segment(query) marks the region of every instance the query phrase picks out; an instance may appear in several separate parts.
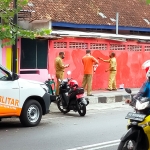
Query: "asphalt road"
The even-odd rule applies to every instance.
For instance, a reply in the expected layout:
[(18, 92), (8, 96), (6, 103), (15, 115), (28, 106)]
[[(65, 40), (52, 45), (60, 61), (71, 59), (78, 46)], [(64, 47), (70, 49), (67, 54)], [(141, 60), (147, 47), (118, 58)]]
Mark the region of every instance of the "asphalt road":
[(119, 140), (123, 133), (126, 132), (126, 128), (127, 120), (124, 119), (126, 114), (133, 110), (127, 107), (123, 107), (121, 108), (110, 108), (103, 110), (88, 110), (86, 117), (81, 117), (76, 113), (73, 112), (66, 115), (59, 113), (54, 113), (44, 116), (39, 126), (31, 128), (26, 128), (22, 127), (19, 121), (14, 119), (4, 120), (0, 123), (0, 149), (3, 150), (62, 150), (81, 150), (79, 149), (86, 150), (116, 150), (119, 142)]

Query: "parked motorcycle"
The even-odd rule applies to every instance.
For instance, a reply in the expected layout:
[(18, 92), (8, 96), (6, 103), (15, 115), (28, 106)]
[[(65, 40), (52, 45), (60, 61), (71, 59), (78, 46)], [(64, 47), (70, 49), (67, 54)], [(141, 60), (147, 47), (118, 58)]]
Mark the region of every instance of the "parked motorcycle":
[[(66, 113), (67, 113), (71, 110), (75, 111), (76, 112), (77, 112), (77, 110), (80, 115), (81, 116), (85, 116), (86, 112), (86, 107), (89, 103), (90, 102), (86, 100), (84, 96), (84, 89), (78, 86), (78, 84), (76, 80), (74, 80), (67, 78), (68, 79), (61, 80), (59, 79), (60, 84), (59, 91), (59, 96), (57, 98), (57, 104), (58, 108), (61, 112), (65, 114)], [(71, 72), (67, 72), (68, 76), (70, 73)]]
[(126, 119), (129, 119), (129, 122), (127, 126), (128, 130), (126, 134), (121, 138), (121, 141), (118, 147), (118, 150), (150, 150), (150, 143), (149, 145), (150, 137), (150, 99), (146, 97), (134, 99), (133, 94), (132, 96), (132, 91), (129, 89), (125, 89), (127, 93), (129, 93), (131, 97), (132, 101), (131, 100), (131, 105), (134, 109), (134, 112), (129, 112), (126, 117)]

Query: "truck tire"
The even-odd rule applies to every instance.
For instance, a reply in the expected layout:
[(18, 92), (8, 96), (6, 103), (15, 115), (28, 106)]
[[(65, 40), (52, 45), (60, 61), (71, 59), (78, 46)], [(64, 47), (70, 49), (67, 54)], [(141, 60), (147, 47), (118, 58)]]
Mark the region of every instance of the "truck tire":
[(42, 116), (42, 108), (39, 102), (35, 100), (28, 100), (24, 105), (22, 110), (20, 118), (20, 122), (21, 122), (23, 126), (30, 127), (36, 126), (40, 123)]

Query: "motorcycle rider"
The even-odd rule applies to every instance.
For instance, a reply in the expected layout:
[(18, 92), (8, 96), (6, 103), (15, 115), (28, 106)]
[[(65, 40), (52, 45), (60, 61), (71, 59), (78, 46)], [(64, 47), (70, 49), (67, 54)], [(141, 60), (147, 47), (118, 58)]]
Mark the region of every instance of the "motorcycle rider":
[(125, 102), (130, 104), (133, 105), (135, 104), (136, 99), (141, 99), (139, 98), (145, 97), (150, 98), (150, 60), (147, 60), (147, 61), (143, 63), (142, 68), (143, 69), (145, 69), (146, 73), (147, 80), (142, 86), (140, 89), (140, 91), (133, 97), (133, 101), (129, 100), (126, 100)]

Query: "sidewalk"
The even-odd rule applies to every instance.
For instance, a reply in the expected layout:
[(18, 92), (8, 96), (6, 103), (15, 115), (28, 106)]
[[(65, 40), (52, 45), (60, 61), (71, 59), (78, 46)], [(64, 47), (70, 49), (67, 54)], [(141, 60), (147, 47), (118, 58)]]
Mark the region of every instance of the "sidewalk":
[[(86, 100), (87, 98), (91, 104), (104, 103), (110, 103), (121, 102), (126, 98), (130, 96), (128, 95), (130, 94), (126, 93), (125, 89), (118, 89), (117, 91), (113, 91), (101, 90), (94, 91), (91, 93), (95, 96), (86, 96)], [(139, 90), (139, 88), (132, 88), (131, 91), (132, 89), (132, 94), (136, 94)]]

